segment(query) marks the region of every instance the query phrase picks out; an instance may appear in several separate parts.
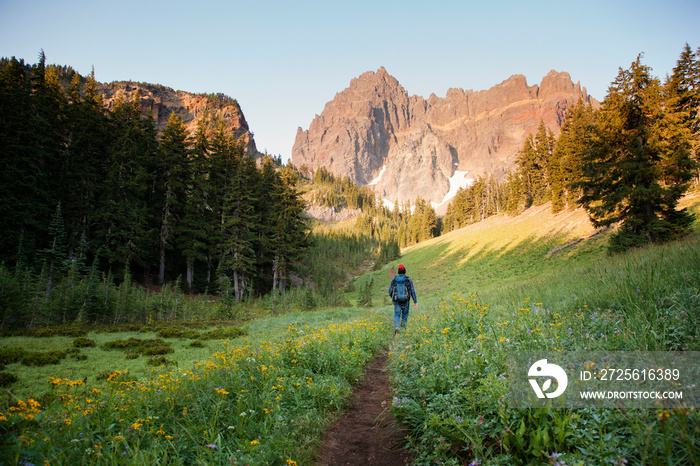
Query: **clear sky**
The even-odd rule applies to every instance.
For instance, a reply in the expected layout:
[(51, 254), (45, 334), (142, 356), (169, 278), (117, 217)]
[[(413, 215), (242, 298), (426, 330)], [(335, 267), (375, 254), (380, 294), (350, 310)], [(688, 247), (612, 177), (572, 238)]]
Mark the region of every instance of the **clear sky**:
[(269, 0), (226, 1), (76, 0), (0, 0), (0, 56), (22, 58), (33, 64), (42, 48), (49, 63), (69, 65), (85, 76), (94, 67), (97, 81), (129, 80), (155, 83), (194, 93), (221, 92), (238, 100), (254, 135), (258, 149), (288, 159), (298, 127), (307, 128), (315, 115), (353, 78), (382, 66), (402, 84), (409, 94), (444, 96), (449, 88), (485, 90), (515, 74), (525, 74), (530, 85), (539, 83), (549, 70), (566, 71), (598, 100), (603, 100), (620, 67), (627, 69), (641, 51), (644, 61), (660, 79), (671, 73), (686, 41), (695, 51), (700, 45), (700, 0), (480, 1), (348, 0), (279, 1)]

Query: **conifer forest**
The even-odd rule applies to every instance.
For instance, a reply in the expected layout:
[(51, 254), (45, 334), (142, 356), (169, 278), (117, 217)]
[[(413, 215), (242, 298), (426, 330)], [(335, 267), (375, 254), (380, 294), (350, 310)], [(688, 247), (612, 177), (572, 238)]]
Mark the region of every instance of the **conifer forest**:
[[(543, 124), (523, 142), (514, 169), (503, 179), (480, 177), (453, 198), (443, 219), (426, 200), (386, 207), (368, 187), (358, 187), (350, 178), (339, 179), (321, 167), (314, 174), (263, 153), (251, 154), (216, 121), (202, 122), (192, 135), (174, 112), (160, 134), (152, 117), (142, 114), (138, 94), (133, 101), (119, 101), (113, 109), (105, 108), (93, 73), (85, 78), (67, 66), (48, 65), (42, 50), (35, 65), (13, 58), (0, 61), (0, 187), (0, 238), (1, 326), (144, 319), (152, 312), (147, 309), (116, 312), (105, 290), (136, 283), (174, 286), (183, 292), (214, 294), (231, 302), (289, 291), (292, 273), (315, 286), (315, 292), (338, 302), (337, 288), (345, 286), (350, 276), (332, 263), (350, 263), (356, 273), (368, 259), (377, 266), (399, 257), (402, 248), (502, 213), (514, 215), (532, 206), (550, 202), (554, 213), (583, 206), (596, 227), (620, 224), (609, 245), (611, 253), (684, 235), (694, 219), (687, 211), (677, 209), (678, 201), (689, 189), (698, 188), (698, 146), (700, 142), (700, 57), (686, 43), (672, 73), (661, 82), (644, 63), (642, 54), (626, 69), (621, 68), (601, 105), (580, 103), (569, 109), (559, 137)], [(358, 214), (349, 226), (314, 226), (304, 212), (307, 202), (336, 209), (356, 209)], [(220, 95), (208, 95), (212, 101), (233, 99)]]
[[(246, 154), (241, 144), (214, 122), (200, 125), (195, 135), (188, 134), (181, 118), (173, 113), (160, 136), (151, 117), (142, 116), (139, 100), (119, 102), (113, 110), (105, 109), (93, 74), (84, 78), (68, 67), (47, 66), (42, 52), (36, 65), (29, 65), (14, 58), (0, 62), (0, 156), (5, 167), (0, 174), (2, 233), (0, 239), (3, 311), (1, 326), (116, 320), (105, 296), (100, 297), (98, 284), (162, 283), (176, 283), (184, 291), (223, 293), (238, 302), (246, 295), (264, 294), (274, 289), (282, 294), (288, 285), (288, 270), (307, 247), (308, 226), (302, 216), (304, 205), (295, 188), (297, 174), (269, 156)], [(69, 287), (71, 293), (60, 292), (67, 301), (51, 309), (34, 303), (49, 302), (56, 287)]]

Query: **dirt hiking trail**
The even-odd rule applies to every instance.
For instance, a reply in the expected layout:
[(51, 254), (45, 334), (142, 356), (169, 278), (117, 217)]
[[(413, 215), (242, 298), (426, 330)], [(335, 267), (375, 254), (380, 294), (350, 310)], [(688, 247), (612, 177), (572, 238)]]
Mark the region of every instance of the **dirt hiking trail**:
[(353, 393), (350, 407), (326, 432), (323, 445), (317, 465), (321, 466), (340, 465), (359, 465), (402, 466), (411, 463), (409, 453), (401, 448), (400, 442), (404, 436), (389, 408), (391, 404), (392, 396), (388, 371), (388, 353), (382, 350), (366, 367), (364, 377)]

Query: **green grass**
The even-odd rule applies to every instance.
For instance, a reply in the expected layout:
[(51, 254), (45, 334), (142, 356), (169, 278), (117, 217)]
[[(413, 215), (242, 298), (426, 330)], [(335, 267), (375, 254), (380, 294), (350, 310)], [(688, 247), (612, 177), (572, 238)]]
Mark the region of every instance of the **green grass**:
[[(153, 332), (125, 332), (105, 333), (89, 332), (88, 337), (96, 342), (96, 347), (80, 348), (79, 353), (87, 359), (78, 359), (71, 353), (60, 364), (35, 367), (28, 367), (20, 363), (8, 364), (4, 370), (18, 375), (18, 381), (8, 388), (19, 399), (33, 398), (40, 400), (51, 387), (47, 382), (49, 377), (87, 380), (87, 385), (90, 389), (96, 383), (98, 374), (110, 373), (118, 370), (127, 372), (136, 378), (150, 377), (162, 370), (146, 363), (148, 357), (142, 355), (133, 359), (128, 357), (128, 352), (115, 350), (104, 350), (104, 345), (117, 340), (126, 340), (130, 338), (145, 339), (154, 339), (159, 337)], [(175, 351), (166, 357), (173, 362), (173, 366), (184, 368), (192, 367), (196, 363), (204, 360), (212, 354), (224, 349), (226, 340), (206, 340), (204, 348), (194, 348), (189, 345), (192, 340), (168, 338), (164, 341), (169, 343)], [(58, 337), (46, 338), (18, 337), (7, 337), (0, 339), (0, 346), (18, 347), (33, 351), (68, 350), (73, 348), (74, 337)]]
[[(550, 253), (593, 232), (582, 212), (567, 212), (553, 217), (545, 208), (534, 208), (515, 218), (497, 217), (405, 250), (400, 262), (405, 264), (418, 290), (420, 309), (411, 313), (408, 331), (393, 345), (392, 360), (396, 398), (392, 410), (411, 433), (411, 445), (417, 453), (416, 464), (463, 464), (478, 460), (488, 464), (623, 464), (700, 464), (700, 421), (697, 410), (520, 410), (507, 408), (506, 356), (514, 350), (700, 350), (700, 234), (696, 231), (685, 238), (665, 245), (654, 245), (617, 256), (606, 255), (607, 231)], [(373, 275), (389, 284), (385, 269)], [(685, 202), (697, 212), (697, 198)]]
[(437, 305), (441, 299), (451, 296), (455, 291), (466, 293), (476, 292), (487, 297), (500, 293), (504, 287), (519, 286), (546, 275), (555, 277), (562, 268), (581, 263), (588, 263), (603, 256), (602, 246), (606, 235), (598, 235), (588, 240), (549, 256), (549, 252), (574, 240), (594, 233), (583, 211), (565, 212), (553, 217), (549, 212), (549, 207), (545, 205), (530, 209), (522, 215), (513, 218), (503, 215), (495, 216), (473, 225), (418, 244), (402, 251), (402, 258), (386, 265), (378, 271), (362, 276), (354, 288), (359, 289), (366, 279), (374, 277), (375, 285), (374, 300), (382, 304), (389, 282), (388, 270), (400, 263), (406, 266), (408, 275), (413, 279), (419, 294), (419, 302), (423, 301), (428, 305)]
[[(92, 388), (95, 383), (99, 383), (97, 375), (119, 371), (128, 372), (133, 378), (140, 379), (152, 377), (156, 374), (174, 369), (188, 369), (208, 359), (211, 355), (232, 347), (258, 347), (263, 343), (279, 341), (285, 337), (285, 332), (290, 325), (308, 327), (313, 329), (326, 326), (330, 323), (340, 323), (350, 321), (367, 312), (351, 308), (335, 308), (312, 312), (292, 312), (273, 317), (265, 317), (249, 321), (240, 325), (248, 334), (234, 338), (212, 339), (202, 340), (203, 347), (192, 346), (192, 338), (162, 338), (173, 347), (174, 352), (165, 356), (173, 362), (170, 367), (154, 367), (146, 363), (147, 357), (130, 358), (127, 351), (105, 350), (104, 346), (111, 342), (136, 338), (142, 340), (159, 338), (157, 331), (103, 332), (90, 331), (87, 337), (95, 341), (95, 346), (83, 348), (75, 353), (88, 357), (77, 359), (70, 353), (60, 364), (28, 367), (19, 362), (6, 365), (4, 371), (17, 375), (19, 380), (9, 387), (14, 396), (20, 399), (34, 398), (41, 399), (51, 387), (46, 381), (50, 378), (69, 377), (75, 380), (86, 380), (86, 388)], [(19, 336), (0, 338), (0, 347), (17, 348), (39, 352), (58, 350), (68, 351), (73, 347), (74, 337), (57, 336), (45, 338)], [(202, 334), (220, 327), (208, 327), (201, 330)]]
[[(176, 351), (164, 357), (178, 360), (178, 365), (145, 370), (137, 363), (131, 371), (128, 365), (141, 358), (129, 360), (118, 351), (103, 351), (99, 346), (106, 340), (127, 339), (134, 334), (89, 335), (98, 346), (82, 349), (96, 360), (101, 350), (116, 359), (104, 366), (115, 370), (105, 379), (86, 384), (63, 363), (53, 367), (52, 384), (37, 378), (36, 387), (50, 386), (44, 398), (17, 400), (1, 411), (0, 430), (3, 434), (0, 451), (13, 464), (17, 462), (77, 464), (101, 463), (140, 464), (147, 462), (166, 464), (228, 464), (235, 458), (245, 464), (310, 464), (315, 456), (323, 432), (343, 405), (367, 362), (390, 336), (387, 318), (369, 310), (334, 309), (326, 311), (294, 313), (249, 322), (246, 336), (218, 343), (223, 347), (190, 348), (187, 339), (166, 339)], [(67, 345), (71, 342), (54, 337), (45, 341)]]

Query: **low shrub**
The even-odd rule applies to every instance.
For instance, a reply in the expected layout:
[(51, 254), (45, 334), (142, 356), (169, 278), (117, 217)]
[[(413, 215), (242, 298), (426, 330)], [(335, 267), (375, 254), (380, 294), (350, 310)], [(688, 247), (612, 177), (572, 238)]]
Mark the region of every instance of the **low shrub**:
[(97, 381), (104, 380), (113, 382), (117, 383), (122, 382), (128, 382), (133, 381), (136, 379), (127, 372), (129, 371), (112, 371), (106, 370), (98, 373), (95, 378)]
[(59, 364), (61, 360), (67, 356), (67, 351), (54, 350), (42, 352), (37, 352), (27, 351), (20, 347), (5, 347), (0, 348), (0, 365), (4, 365), (16, 363), (20, 363), (26, 366), (41, 366), (55, 364)]
[(245, 335), (248, 333), (245, 329), (235, 326), (230, 326), (228, 327), (223, 327), (217, 328), (208, 332), (203, 333), (200, 337), (203, 340), (226, 339), (230, 339)]
[(33, 337), (40, 338), (48, 338), (52, 337), (57, 336), (57, 328), (46, 327), (48, 328), (38, 328), (30, 332), (28, 335)]
[(95, 347), (96, 345), (95, 341), (91, 339), (84, 337), (79, 337), (74, 339), (73, 343), (73, 347), (78, 348), (91, 347)]
[(146, 364), (153, 366), (166, 366), (171, 364), (174, 362), (164, 357), (166, 356), (154, 356), (149, 358), (146, 362)]
[(41, 338), (48, 338), (56, 336), (81, 337), (88, 335), (88, 329), (82, 326), (68, 325), (66, 326), (39, 327), (31, 329), (26, 332), (26, 336)]
[(103, 349), (108, 350), (113, 350), (117, 349), (121, 350), (125, 350), (129, 348), (133, 348), (138, 347), (142, 344), (143, 340), (137, 338), (131, 337), (127, 339), (122, 339), (110, 341), (106, 342), (102, 347)]
[(22, 364), (30, 367), (39, 366), (60, 364), (61, 360), (67, 356), (67, 351), (53, 350), (52, 351), (40, 352), (32, 352), (26, 351), (22, 358)]
[(127, 353), (127, 357), (131, 359), (138, 357), (140, 354), (152, 356), (173, 353), (174, 349), (165, 341), (161, 339), (140, 339), (131, 337), (125, 340), (115, 340), (105, 343), (101, 348), (108, 350), (118, 349), (119, 350), (123, 350)]
[(88, 333), (88, 329), (84, 327), (76, 326), (63, 326), (58, 328), (57, 335), (77, 338), (78, 337), (85, 337)]
[(167, 345), (162, 345), (144, 346), (141, 352), (142, 354), (151, 356), (154, 355), (162, 355), (171, 353), (175, 352), (173, 348), (166, 344)]
[(25, 352), (24, 348), (18, 347), (12, 347), (4, 346), (0, 348), (0, 364), (11, 364), (21, 362)]
[(6, 372), (0, 372), (0, 387), (7, 387), (18, 380), (18, 377), (14, 374)]

